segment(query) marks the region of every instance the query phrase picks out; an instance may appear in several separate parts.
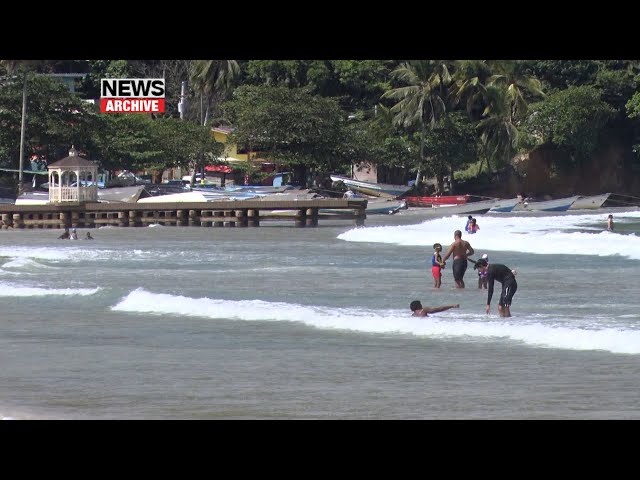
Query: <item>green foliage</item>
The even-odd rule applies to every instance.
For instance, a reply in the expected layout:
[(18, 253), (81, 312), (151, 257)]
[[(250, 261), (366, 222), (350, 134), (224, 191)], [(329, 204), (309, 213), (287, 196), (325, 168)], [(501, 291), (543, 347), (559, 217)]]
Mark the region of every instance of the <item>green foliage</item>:
[[(69, 147), (73, 144), (91, 160), (98, 162), (101, 167), (112, 171), (121, 169), (136, 170), (157, 169), (194, 164), (201, 164), (222, 153), (224, 146), (214, 141), (209, 128), (169, 118), (152, 119), (148, 114), (101, 114), (96, 105), (85, 103), (57, 78), (40, 75), (29, 75), (27, 79), (28, 93), (25, 147), (27, 159), (34, 155), (53, 163), (67, 155)], [(18, 168), (20, 137), (22, 100), (22, 79), (0, 82), (0, 165), (9, 168)]]
[(463, 112), (450, 112), (431, 130), (425, 135), (425, 150), (427, 161), (423, 168), (432, 175), (446, 175), (452, 170), (460, 169), (477, 160), (476, 148), (477, 136), (474, 125)]
[(133, 77), (133, 68), (127, 60), (88, 60), (90, 70), (83, 80), (81, 89), (85, 98), (98, 98), (100, 95), (100, 82), (102, 78), (129, 78)]
[[(30, 72), (25, 156), (41, 155), (52, 161), (65, 156), (71, 144), (107, 168), (137, 170), (202, 165), (219, 156), (223, 146), (212, 141), (209, 129), (197, 127), (207, 120), (235, 127), (235, 141), (282, 165), (348, 171), (350, 162), (376, 161), (381, 166), (437, 175), (448, 173), (450, 168), (462, 169), (477, 156), (498, 167), (510, 161), (517, 149), (529, 150), (544, 142), (570, 152), (575, 162), (586, 161), (594, 150), (612, 139), (602, 134), (607, 125), (632, 152), (640, 142), (640, 103), (639, 80), (640, 62), (625, 60), (412, 60), (313, 60), (131, 60), (0, 60), (0, 165), (13, 168), (18, 164), (23, 73)], [(163, 77), (167, 80), (166, 114), (156, 118), (146, 115), (101, 115), (95, 106), (80, 102), (78, 98), (98, 98), (101, 77)], [(89, 72), (76, 94), (70, 94), (58, 80), (33, 73), (62, 72)], [(185, 122), (176, 119), (181, 83), (187, 79)], [(543, 91), (552, 98), (536, 103)], [(466, 110), (469, 120), (459, 113)]]
[(640, 92), (636, 92), (628, 101), (625, 107), (629, 118), (634, 119), (640, 119)]
[(390, 87), (389, 80), (389, 74), (396, 62), (379, 60), (252, 60), (247, 62), (246, 73), (247, 82), (254, 85), (279, 86), (287, 86), (291, 88), (309, 87), (311, 93), (338, 98), (343, 108), (351, 112), (359, 110), (370, 110), (378, 101), (381, 95)]
[(103, 167), (109, 170), (123, 169), (134, 170), (162, 170), (174, 167), (192, 167), (203, 166), (222, 154), (224, 146), (213, 139), (208, 128), (193, 123), (171, 118), (161, 118), (154, 120), (149, 115), (139, 114), (121, 114), (119, 115), (102, 115), (100, 119), (101, 127), (98, 134), (93, 138), (94, 142), (93, 159), (99, 161)]
[(246, 71), (246, 80), (247, 84), (272, 86), (283, 85), (295, 88), (306, 86), (308, 83), (307, 78), (308, 62), (299, 60), (251, 60), (247, 62)]
[(491, 168), (489, 160), (493, 160), (496, 168), (500, 168), (510, 160), (515, 152), (519, 141), (519, 132), (513, 121), (513, 109), (512, 96), (507, 85), (494, 83), (486, 88), (486, 106), (483, 117), (476, 127), (479, 133), (480, 145), (484, 157), (488, 162), (489, 168)]
[(446, 64), (433, 60), (414, 60), (403, 63), (393, 71), (394, 78), (403, 85), (389, 90), (383, 94), (382, 99), (389, 99), (394, 102), (391, 111), (394, 115), (394, 124), (409, 128), (414, 127), (420, 130), (428, 127), (433, 128), (438, 120), (446, 113), (445, 99), (447, 95), (446, 89), (451, 82), (451, 78)]
[(318, 167), (330, 170), (339, 162), (340, 145), (344, 145), (346, 133), (345, 126), (347, 115), (339, 106), (336, 100), (312, 95), (307, 90), (283, 87), (243, 86), (234, 91), (234, 98), (225, 105), (226, 111), (236, 129), (231, 140), (254, 151), (259, 150), (262, 156), (282, 164)]
[(545, 86), (545, 90), (554, 91), (566, 88), (570, 86), (585, 85), (591, 85), (595, 83), (596, 76), (600, 68), (598, 61), (592, 60), (529, 60), (520, 62), (521, 68), (524, 73), (532, 75), (542, 80)]
[(633, 96), (638, 84), (635, 76), (631, 70), (607, 70), (603, 69), (596, 74), (595, 86), (599, 88), (602, 92), (601, 99), (609, 104), (614, 108), (622, 111), (627, 101)]
[[(35, 155), (52, 161), (66, 156), (71, 143), (80, 146), (81, 140), (92, 129), (93, 117), (92, 108), (70, 92), (66, 86), (57, 78), (30, 74), (27, 78), (27, 125), (25, 139), (25, 160)], [(6, 81), (0, 84), (0, 165), (11, 168), (18, 168), (19, 157), (23, 82), (21, 78), (12, 81)]]
[(567, 150), (574, 155), (575, 160), (585, 160), (598, 147), (600, 133), (614, 114), (614, 109), (600, 98), (601, 94), (595, 87), (590, 86), (568, 87), (551, 95), (545, 101), (532, 105), (532, 112), (528, 119), (527, 124), (528, 131), (543, 143), (548, 143)]

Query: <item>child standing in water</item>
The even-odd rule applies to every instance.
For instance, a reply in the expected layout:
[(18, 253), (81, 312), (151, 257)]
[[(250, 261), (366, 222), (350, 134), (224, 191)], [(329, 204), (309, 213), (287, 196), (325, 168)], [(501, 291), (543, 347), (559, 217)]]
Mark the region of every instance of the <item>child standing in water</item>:
[(607, 224), (607, 230), (609, 231), (613, 231), (614, 229), (613, 215), (611, 214), (609, 214)]
[(434, 288), (441, 288), (441, 279), (442, 275), (441, 270), (445, 267), (445, 263), (442, 259), (441, 252), (443, 247), (438, 243), (433, 244), (434, 252), (432, 258), (432, 273), (434, 280)]

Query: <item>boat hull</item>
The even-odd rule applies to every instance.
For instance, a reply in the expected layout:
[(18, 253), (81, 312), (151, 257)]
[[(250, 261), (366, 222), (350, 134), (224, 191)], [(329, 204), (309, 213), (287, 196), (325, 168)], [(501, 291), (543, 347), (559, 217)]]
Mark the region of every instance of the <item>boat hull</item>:
[(612, 193), (605, 193), (605, 194), (590, 196), (581, 196), (570, 206), (569, 210), (588, 209), (597, 209), (602, 207), (611, 194)]
[(332, 181), (336, 182), (340, 181), (346, 186), (352, 189), (368, 195), (379, 196), (394, 196), (392, 197), (400, 196), (410, 190), (412, 187), (408, 186), (368, 182), (357, 180), (339, 175), (329, 175)]
[(543, 201), (536, 201), (519, 203), (512, 211), (567, 211), (580, 196), (574, 196), (572, 197)]
[(402, 196), (403, 199), (406, 200), (408, 205), (414, 207), (423, 207), (428, 208), (434, 205), (456, 205), (468, 203), (469, 195), (460, 195), (456, 196)]
[(520, 199), (516, 197), (511, 199), (503, 199), (497, 200), (493, 206), (488, 212), (509, 213), (520, 203)]
[(485, 214), (496, 204), (497, 199), (480, 201), (458, 205), (442, 206), (434, 206), (431, 208), (419, 208), (420, 213), (423, 213), (430, 216), (439, 216), (469, 214)]

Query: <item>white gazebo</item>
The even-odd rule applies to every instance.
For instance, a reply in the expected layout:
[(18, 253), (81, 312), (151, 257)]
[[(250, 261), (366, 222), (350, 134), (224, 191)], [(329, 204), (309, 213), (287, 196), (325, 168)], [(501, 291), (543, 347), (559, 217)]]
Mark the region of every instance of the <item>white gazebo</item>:
[(72, 146), (68, 156), (60, 160), (48, 165), (49, 191), (49, 203), (60, 203), (71, 202), (75, 203), (86, 202), (97, 202), (98, 195), (97, 188), (97, 164), (78, 156), (74, 147)]

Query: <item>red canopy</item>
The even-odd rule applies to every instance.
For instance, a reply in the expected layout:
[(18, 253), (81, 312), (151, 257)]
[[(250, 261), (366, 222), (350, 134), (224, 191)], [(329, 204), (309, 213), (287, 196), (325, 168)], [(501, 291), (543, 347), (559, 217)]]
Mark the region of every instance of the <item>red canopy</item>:
[(209, 165), (205, 166), (205, 171), (211, 172), (230, 173), (233, 171), (232, 168), (226, 165)]

